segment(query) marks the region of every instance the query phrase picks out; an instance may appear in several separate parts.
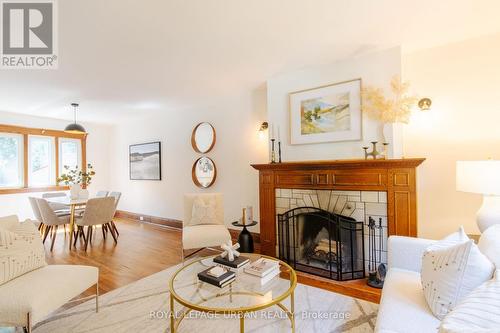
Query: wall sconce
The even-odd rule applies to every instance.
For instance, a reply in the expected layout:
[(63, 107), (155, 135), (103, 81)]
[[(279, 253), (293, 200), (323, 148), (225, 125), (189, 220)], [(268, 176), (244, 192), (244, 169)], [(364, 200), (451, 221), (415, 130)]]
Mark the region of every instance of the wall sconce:
[(419, 107), (421, 111), (428, 111), (431, 109), (432, 101), (431, 99), (427, 98), (423, 98), (418, 101), (418, 107)]
[(268, 122), (262, 122), (259, 129), (259, 136), (262, 140), (264, 138), (264, 134), (265, 132), (269, 127), (269, 126)]

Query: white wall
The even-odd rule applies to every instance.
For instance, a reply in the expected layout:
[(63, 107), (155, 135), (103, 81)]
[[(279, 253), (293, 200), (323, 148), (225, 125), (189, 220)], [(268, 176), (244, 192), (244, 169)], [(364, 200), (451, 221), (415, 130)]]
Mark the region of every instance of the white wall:
[(400, 47), (387, 50), (371, 54), (363, 57), (351, 59), (335, 63), (309, 68), (299, 71), (278, 75), (268, 80), (268, 117), (270, 122), (280, 126), (282, 135), (286, 138), (282, 151), (283, 161), (306, 160), (320, 160), (350, 158), (364, 158), (362, 147), (371, 141), (382, 141), (381, 124), (365, 116), (362, 121), (363, 133), (362, 141), (300, 145), (290, 145), (288, 94), (291, 92), (359, 78), (362, 78), (362, 86), (371, 85), (388, 89), (391, 78), (395, 75), (401, 75), (401, 58)]
[[(141, 123), (124, 121), (114, 127), (111, 142), (112, 149), (111, 158), (111, 182), (113, 189), (123, 193), (120, 209), (142, 214), (183, 220), (183, 194), (195, 192), (220, 192), (224, 193), (226, 225), (236, 220), (241, 216), (241, 208), (250, 205), (255, 206), (255, 215), (258, 220), (258, 173), (249, 164), (267, 161), (267, 141), (259, 139), (258, 130), (260, 123), (266, 119), (266, 88), (260, 88), (247, 94), (223, 101), (202, 109), (167, 112), (163, 115), (141, 119)], [(191, 177), (192, 165), (201, 154), (196, 153), (191, 146), (191, 130), (200, 122), (211, 122), (216, 131), (217, 141), (213, 150), (206, 155), (213, 159), (217, 168), (217, 180), (210, 189), (199, 189), (193, 183)], [(129, 180), (129, 164), (128, 149), (131, 144), (144, 143), (151, 141), (162, 141), (162, 181), (149, 181)], [(251, 231), (258, 231), (260, 227), (256, 226)]]
[(498, 99), (500, 88), (500, 34), (424, 50), (403, 56), (403, 77), (411, 82), (413, 91), (429, 97), (433, 100), (432, 110), (425, 113), (417, 112), (405, 130), (405, 149), (408, 156), (426, 157), (428, 159), (419, 167), (418, 182), (419, 200), (418, 205), (419, 235), (425, 237), (436, 238), (444, 236), (463, 224), (467, 233), (479, 233), (475, 223), (475, 214), (481, 203), (481, 195), (456, 192), (455, 187), (455, 164), (457, 160), (467, 160), (492, 158), (500, 160), (500, 106)]
[[(91, 194), (98, 190), (109, 188), (109, 164), (108, 160), (109, 148), (109, 135), (110, 127), (108, 126), (86, 123), (82, 123), (88, 132), (87, 143), (87, 162), (92, 164), (96, 173), (93, 182), (89, 188)], [(68, 121), (4, 112), (0, 112), (0, 123), (3, 124), (38, 128), (57, 129), (62, 130), (67, 125)], [(29, 204), (28, 196), (37, 196), (41, 193), (23, 193), (19, 194), (0, 195), (0, 216), (16, 214), (22, 219), (34, 217)]]

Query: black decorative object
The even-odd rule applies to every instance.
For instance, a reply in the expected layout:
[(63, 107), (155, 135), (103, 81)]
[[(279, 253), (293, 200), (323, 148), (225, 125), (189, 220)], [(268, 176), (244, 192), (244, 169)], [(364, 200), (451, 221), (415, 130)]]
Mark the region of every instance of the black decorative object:
[(281, 141), (279, 141), (278, 144), (278, 162), (281, 163), (282, 163), (281, 147)]
[(240, 248), (237, 250), (243, 253), (253, 253), (254, 251), (254, 243), (253, 238), (251, 234), (247, 229), (247, 227), (253, 226), (257, 224), (259, 222), (255, 221), (251, 222), (253, 223), (247, 224), (242, 224), (238, 221), (234, 221), (236, 222), (232, 222), (232, 225), (238, 227), (243, 227), (243, 228), (238, 238), (238, 243), (240, 244)]
[(314, 207), (299, 207), (278, 215), (278, 225), (279, 255), (280, 259), (290, 264), (294, 269), (339, 281), (365, 278), (363, 223), (351, 218), (333, 213)]
[(275, 140), (273, 137), (271, 140), (271, 163), (276, 163), (275, 145)]
[[(369, 275), (367, 283), (369, 286), (380, 289), (383, 287), (384, 282), (387, 269), (385, 264), (383, 264), (381, 258), (383, 246), (383, 235), (382, 218), (379, 218), (379, 222), (377, 226), (375, 219), (370, 216), (368, 225), (369, 233), (368, 240), (369, 238)], [(378, 247), (378, 261), (377, 258), (377, 247), (376, 231), (377, 229), (379, 234)], [(377, 267), (377, 263), (379, 264)]]

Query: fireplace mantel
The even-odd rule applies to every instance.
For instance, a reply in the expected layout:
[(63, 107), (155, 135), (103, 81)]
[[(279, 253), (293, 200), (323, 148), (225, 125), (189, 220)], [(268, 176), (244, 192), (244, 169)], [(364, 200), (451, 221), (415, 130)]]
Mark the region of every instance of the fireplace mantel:
[(327, 189), (336, 190), (387, 191), (388, 235), (417, 236), (416, 169), (425, 159), (421, 158), (409, 158), (407, 159), (367, 160), (342, 160), (291, 162), (267, 164), (253, 164), (252, 166), (259, 171), (259, 195), (261, 224), (260, 228), (261, 248), (262, 254), (276, 256), (276, 212), (275, 195), (276, 189)]

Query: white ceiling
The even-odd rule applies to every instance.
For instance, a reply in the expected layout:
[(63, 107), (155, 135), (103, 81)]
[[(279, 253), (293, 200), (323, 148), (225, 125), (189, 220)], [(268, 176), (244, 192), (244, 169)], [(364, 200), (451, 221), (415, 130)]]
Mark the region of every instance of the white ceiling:
[(378, 49), (401, 45), (409, 51), (493, 33), (500, 31), (500, 1), (494, 0), (300, 0), (59, 0), (59, 69), (46, 71), (0, 70), (0, 110), (66, 119), (71, 119), (72, 115), (69, 104), (74, 101), (81, 103), (79, 119), (89, 121), (111, 123), (117, 119), (146, 113), (165, 112), (191, 107), (201, 107), (212, 101), (258, 88), (270, 77), (278, 73), (355, 56)]

